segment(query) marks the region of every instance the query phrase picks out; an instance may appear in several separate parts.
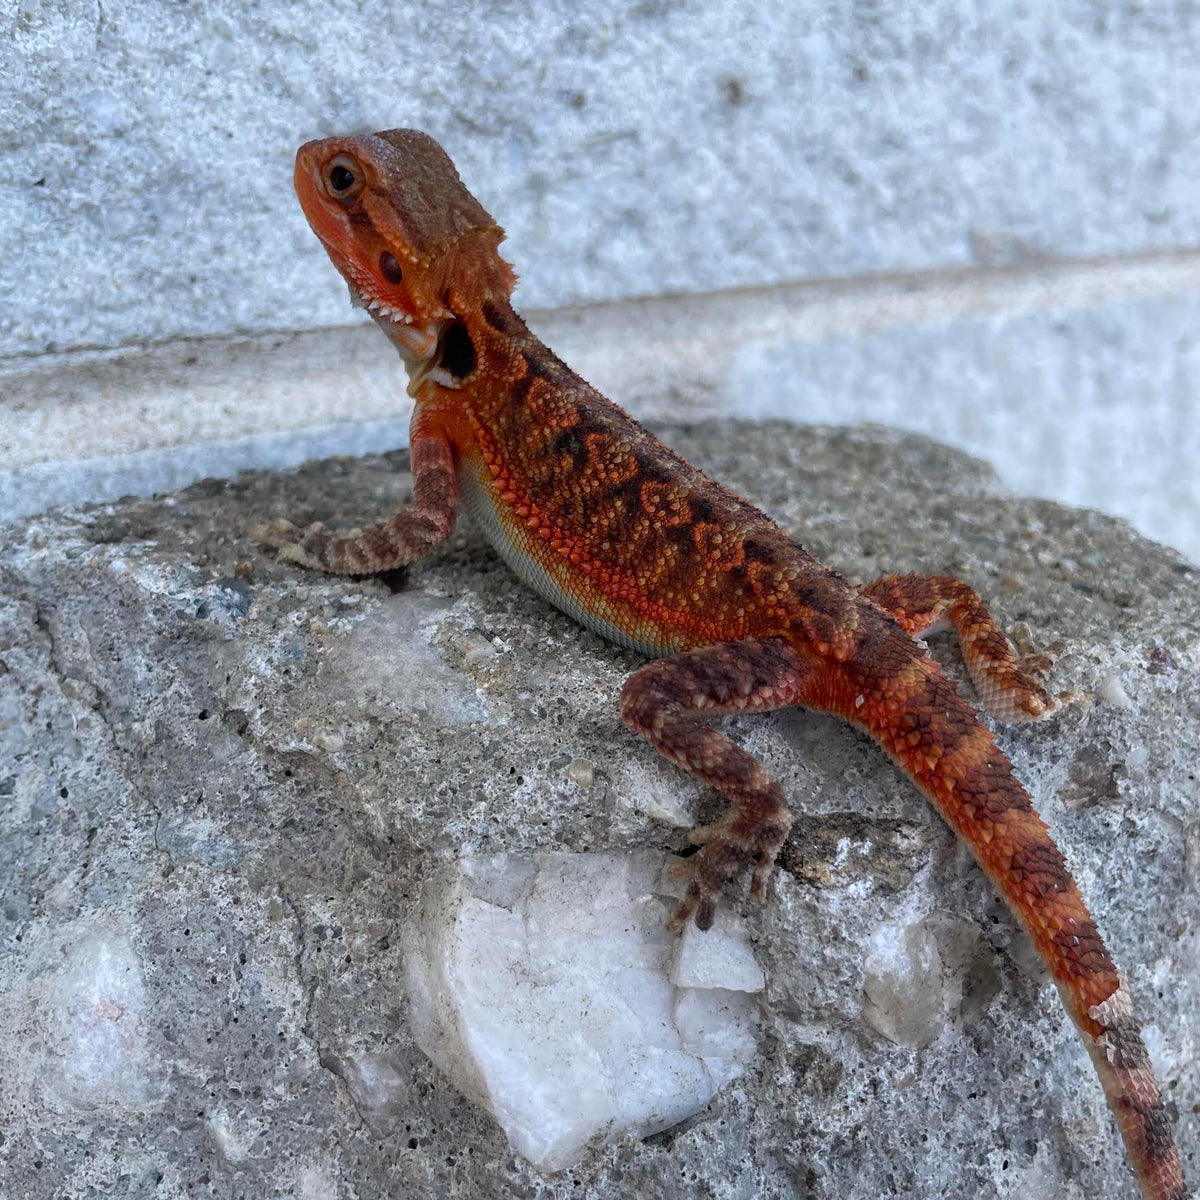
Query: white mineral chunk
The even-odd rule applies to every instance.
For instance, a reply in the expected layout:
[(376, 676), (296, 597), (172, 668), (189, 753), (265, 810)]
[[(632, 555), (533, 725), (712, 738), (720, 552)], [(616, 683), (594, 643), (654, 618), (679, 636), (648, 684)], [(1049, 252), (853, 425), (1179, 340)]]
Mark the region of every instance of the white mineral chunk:
[(878, 927), (868, 942), (865, 964), (863, 1019), (876, 1031), (894, 1043), (909, 1046), (926, 1046), (936, 1040), (962, 1001), (962, 973), (949, 969), (929, 919), (917, 919), (910, 923), (896, 923)]
[(670, 978), (675, 985), (682, 988), (725, 989), (748, 993), (760, 992), (765, 986), (765, 977), (755, 958), (743, 922), (724, 908), (717, 911), (712, 929), (701, 932), (692, 922), (682, 930), (675, 944)]
[[(501, 1125), (515, 1150), (543, 1170), (559, 1170), (576, 1161), (593, 1136), (649, 1135), (677, 1123), (706, 1104), (721, 1086), (740, 1075), (755, 1049), (757, 1004), (746, 992), (764, 986), (744, 936), (735, 926), (695, 938), (678, 965), (674, 938), (663, 926), (673, 901), (658, 891), (663, 856), (649, 852), (632, 855), (548, 853), (467, 858), (443, 870), (424, 888), (416, 919), (405, 933), (407, 983), (416, 1043), (460, 1090), (486, 1107)], [(677, 987), (672, 974), (701, 982)], [(706, 937), (713, 961), (705, 959)]]
[(1127, 691), (1121, 678), (1115, 674), (1110, 674), (1103, 679), (1096, 690), (1097, 697), (1105, 703), (1116, 707), (1128, 709), (1133, 708), (1133, 703)]
[(757, 1002), (746, 992), (721, 988), (683, 988), (678, 991), (674, 1011), (674, 1020), (684, 1043), (691, 1052), (702, 1056), (706, 1065), (715, 1077), (726, 1079), (740, 1075), (742, 1066), (753, 1057), (756, 1047), (755, 1036), (758, 1012)]
[(658, 822), (684, 829), (692, 827), (696, 823), (694, 805), (688, 801), (691, 794), (699, 794), (699, 787), (692, 788), (692, 781), (686, 780), (681, 782), (671, 776), (668, 763), (666, 771), (658, 763), (652, 771), (646, 771), (644, 764), (629, 758), (605, 762), (605, 770), (612, 782), (612, 790), (617, 802)]
[(0, 1067), (13, 1092), (30, 1090), (60, 1112), (69, 1109), (139, 1110), (153, 1105), (160, 1099), (165, 1085), (147, 1043), (152, 1020), (148, 1012), (141, 962), (129, 939), (107, 924), (82, 920), (64, 925), (62, 934), (36, 956), (43, 960), (43, 970), (35, 971), (22, 987), (0, 999), (0, 1028), (21, 1029), (24, 1042), (14, 1044), (15, 1057), (5, 1064), (6, 1055), (0, 1053)]
[(388, 1115), (394, 1114), (408, 1097), (409, 1075), (399, 1069), (395, 1055), (386, 1054), (369, 1054), (340, 1061), (338, 1073), (342, 1075), (356, 1106), (364, 1113)]

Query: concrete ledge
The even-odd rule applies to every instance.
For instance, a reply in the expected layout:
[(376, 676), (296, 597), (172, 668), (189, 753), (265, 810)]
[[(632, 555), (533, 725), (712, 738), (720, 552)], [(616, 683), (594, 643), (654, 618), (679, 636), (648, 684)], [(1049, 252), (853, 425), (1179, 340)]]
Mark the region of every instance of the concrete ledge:
[[(527, 313), (531, 324), (574, 368), (641, 419), (654, 421), (727, 415), (883, 423), (939, 436), (994, 463), (1003, 478), (1021, 490), (1126, 515), (1148, 533), (1200, 559), (1200, 404), (1200, 357), (1193, 330), (1200, 328), (1200, 251), (1149, 256), (814, 282)], [(409, 407), (401, 364), (369, 322), (357, 326), (229, 340), (213, 339), (0, 361), (0, 515), (38, 511), (49, 504), (148, 493), (247, 468), (292, 465), (311, 457), (404, 445)]]
[(470, 186), (510, 233), (510, 252), (535, 307), (818, 277), (1140, 252), (1200, 242), (1199, 18), (1193, 5), (1083, 0), (982, 7), (955, 0), (832, 5), (624, 0), (609, 4), (550, 1), (481, 7), (466, 0), (233, 4), (211, 11), (122, 0), (10, 5), (0, 56), (0, 211), (7, 223), (0, 288), (0, 354), (348, 323), (340, 288), (306, 228), (290, 187), (293, 152), (308, 137), (412, 125), (443, 141)]

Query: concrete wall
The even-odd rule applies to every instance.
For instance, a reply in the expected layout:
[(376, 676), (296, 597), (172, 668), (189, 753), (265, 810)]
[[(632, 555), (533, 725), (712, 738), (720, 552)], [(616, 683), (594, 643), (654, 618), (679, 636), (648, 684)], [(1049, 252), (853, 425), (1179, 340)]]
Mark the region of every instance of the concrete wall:
[[(1177, 269), (1200, 246), (1200, 6), (1166, 1), (1136, 6), (1095, 0), (990, 5), (986, 14), (961, 0), (924, 3), (744, 4), (728, 0), (638, 3), (215, 3), (198, 6), (66, 0), (11, 8), (0, 40), (0, 505), (11, 511), (55, 498), (112, 493), (100, 483), (114, 452), (88, 450), (95, 427), (81, 415), (105, 394), (104, 418), (122, 425), (121, 453), (161, 455), (156, 468), (137, 458), (125, 480), (141, 490), (204, 470), (286, 459), (281, 441), (239, 454), (218, 420), (197, 434), (185, 374), (172, 396), (155, 390), (155, 361), (131, 393), (80, 349), (127, 348), (145, 366), (144, 344), (355, 325), (344, 289), (307, 230), (289, 188), (293, 150), (304, 138), (331, 133), (415, 124), (442, 139), (465, 178), (511, 233), (507, 247), (523, 278), (517, 299), (554, 325), (554, 309), (673, 292), (757, 289), (744, 295), (749, 375), (729, 374), (722, 404), (748, 413), (768, 405), (798, 418), (884, 419), (936, 433), (1018, 468), (1013, 483), (1065, 499), (1103, 503), (1199, 555), (1200, 487), (1178, 461), (1199, 444), (1200, 365), (1190, 347), (1198, 295), (1195, 271)], [(780, 282), (887, 275), (901, 301), (930, 271), (967, 271), (987, 291), (1016, 276), (1035, 284), (1053, 262), (1120, 256), (1164, 273), (1144, 309), (1142, 292), (1119, 292), (1104, 300), (1107, 316), (1061, 296), (1040, 314), (999, 309), (983, 324), (956, 325), (954, 311), (862, 344), (862, 329), (830, 326), (801, 352), (753, 327)], [(290, 408), (229, 377), (231, 430), (247, 423), (256, 436), (308, 429), (304, 450), (354, 448), (354, 422), (379, 419), (373, 399), (329, 417), (327, 400), (300, 380)], [(1147, 479), (1171, 499), (1148, 511), (1143, 483), (1118, 462), (1081, 456), (1077, 445), (1135, 432)], [(1084, 431), (1069, 447), (1051, 432), (1029, 447), (1030, 413), (1054, 408), (1054, 426)], [(657, 404), (681, 413), (697, 400), (667, 378)], [(260, 376), (275, 353), (268, 342), (239, 342), (238, 362), (262, 348)], [(67, 433), (38, 442), (37, 431), (76, 417)], [(633, 324), (606, 351), (626, 354)], [(80, 392), (79, 365), (102, 383)]]

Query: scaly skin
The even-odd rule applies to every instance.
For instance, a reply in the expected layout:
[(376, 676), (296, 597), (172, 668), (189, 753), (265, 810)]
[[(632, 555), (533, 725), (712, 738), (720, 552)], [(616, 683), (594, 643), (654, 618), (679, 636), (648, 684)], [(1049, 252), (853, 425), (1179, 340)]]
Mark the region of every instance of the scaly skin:
[(1038, 720), (1057, 706), (1019, 663), (976, 593), (950, 577), (890, 577), (858, 590), (812, 557), (770, 519), (681, 460), (571, 371), (532, 335), (508, 303), (516, 278), (497, 250), (504, 233), (465, 188), (441, 147), (415, 130), (310, 142), (298, 152), (294, 182), (305, 214), (358, 301), (369, 308), (409, 366), (415, 503), (378, 527), (338, 536), (317, 525), (302, 534), (285, 521), (255, 532), (291, 562), (332, 572), (363, 575), (410, 562), (450, 536), (460, 495), (517, 575), (583, 623), (656, 659), (629, 677), (621, 699), (621, 718), (662, 753), (731, 800), (728, 815), (691, 835), (704, 848), (680, 865), (689, 887), (671, 922), (708, 928), (724, 885), (751, 870), (751, 899), (760, 900), (791, 821), (781, 787), (757, 761), (705, 722), (705, 716), (801, 705), (838, 715), (869, 733), (941, 812), (1004, 896), (1046, 962), (1092, 1057), (1147, 1200), (1178, 1200), (1186, 1195), (1180, 1161), (1129, 995), (1054, 842), (1002, 751), (915, 638), (948, 624), (955, 628), (978, 696), (999, 718)]

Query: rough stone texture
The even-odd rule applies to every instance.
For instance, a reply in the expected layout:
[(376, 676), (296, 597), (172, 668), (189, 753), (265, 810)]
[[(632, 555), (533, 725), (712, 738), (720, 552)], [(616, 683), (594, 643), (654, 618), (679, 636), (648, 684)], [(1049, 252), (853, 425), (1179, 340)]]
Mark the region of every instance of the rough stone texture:
[[(795, 711), (729, 724), (783, 781), (799, 814), (767, 907), (747, 914), (764, 974), (759, 1055), (741, 1079), (683, 1127), (590, 1150), (576, 1168), (545, 1178), (511, 1153), (499, 1128), (451, 1089), (412, 1044), (399, 941), (424, 881), (461, 852), (680, 849), (687, 812), (713, 812), (713, 798), (620, 728), (615, 701), (622, 678), (639, 661), (585, 633), (518, 586), (472, 530), (403, 575), (362, 582), (333, 581), (279, 566), (240, 538), (246, 525), (272, 517), (371, 519), (407, 487), (402, 453), (199, 484), (178, 495), (28, 519), (0, 534), (0, 1029), (0, 1175), (12, 1196), (327, 1197), (735, 1197), (1134, 1197), (1118, 1136), (1078, 1039), (1001, 902), (919, 797), (865, 739), (830, 719)], [(1050, 683), (1086, 696), (1051, 723), (1000, 735), (1058, 837), (1136, 996), (1191, 1180), (1200, 1172), (1198, 1016), (1200, 613), (1195, 569), (1107, 516), (1003, 496), (986, 466), (921, 438), (875, 430), (828, 431), (768, 423), (675, 429), (672, 445), (775, 514), (812, 549), (859, 581), (888, 570), (954, 571), (983, 591), (1007, 627), (1057, 655)], [(934, 651), (961, 680), (958, 655), (941, 639)]]
[(0, 195), (5, 255), (0, 281), (0, 355), (203, 334), (348, 323), (343, 290), (316, 253), (290, 191), (291, 156), (302, 139), (338, 132), (416, 124), (444, 140), (468, 181), (510, 230), (526, 306), (936, 265), (1013, 263), (1047, 255), (1127, 253), (1199, 242), (1200, 13), (1193, 4), (1021, 0), (986, 12), (964, 1), (749, 5), (736, 0), (491, 3), (212, 1), (201, 9), (133, 0), (7, 4), (0, 47)]

